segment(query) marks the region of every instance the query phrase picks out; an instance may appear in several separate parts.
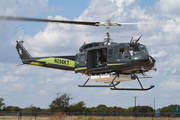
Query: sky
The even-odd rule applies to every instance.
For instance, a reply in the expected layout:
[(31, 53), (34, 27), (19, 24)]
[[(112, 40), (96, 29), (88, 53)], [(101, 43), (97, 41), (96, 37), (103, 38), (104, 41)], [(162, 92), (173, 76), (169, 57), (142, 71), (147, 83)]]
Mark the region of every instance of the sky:
[[(5, 106), (18, 106), (22, 108), (31, 106), (32, 105), (43, 108), (48, 108), (52, 101), (57, 97), (57, 92), (61, 95), (65, 93), (69, 94), (74, 98), (70, 102), (70, 104), (74, 104), (80, 101), (84, 101), (86, 103), (86, 107), (95, 107), (100, 104), (104, 104), (110, 107), (116, 106), (126, 108), (135, 105), (134, 101), (136, 95), (136, 105), (144, 105), (154, 107), (154, 100), (155, 102), (155, 110), (171, 104), (180, 104), (180, 80), (180, 49), (179, 51), (180, 43), (180, 26), (178, 22), (180, 21), (180, 0), (93, 0), (78, 0), (74, 1), (44, 0), (33, 0), (29, 1), (19, 0), (5, 0), (0, 2), (0, 15), (26, 17), (55, 19), (66, 20), (89, 21), (96, 22), (96, 21), (105, 22), (108, 18), (113, 22), (131, 23), (152, 22), (165, 22), (164, 24), (154, 25), (150, 24), (146, 25), (136, 25), (116, 27), (110, 27), (110, 35), (114, 42), (125, 43), (130, 41), (132, 37), (137, 38), (141, 35), (140, 43), (148, 46), (149, 54), (156, 59), (156, 64), (157, 72), (153, 71), (150, 71), (146, 74), (154, 78), (140, 79), (145, 88), (155, 84), (155, 88), (148, 91), (113, 91), (108, 88), (81, 88), (77, 85), (82, 85), (87, 80), (88, 76), (72, 72), (40, 67), (24, 65), (16, 66), (22, 63), (15, 48), (17, 39), (24, 39), (24, 45), (33, 57), (73, 55), (79, 52), (79, 48), (84, 42), (88, 43), (92, 42), (103, 41), (106, 33), (106, 27), (100, 27), (51, 23), (12, 21), (0, 21), (0, 34), (1, 38), (0, 43), (0, 53), (1, 57), (0, 62), (0, 98), (4, 98)], [(138, 81), (132, 81), (130, 82), (123, 82), (117, 87), (139, 87)], [(24, 28), (23, 38), (21, 29), (17, 33), (15, 29), (20, 26)], [(91, 85), (97, 83), (90, 81)], [(171, 24), (166, 23), (167, 22), (175, 22)]]

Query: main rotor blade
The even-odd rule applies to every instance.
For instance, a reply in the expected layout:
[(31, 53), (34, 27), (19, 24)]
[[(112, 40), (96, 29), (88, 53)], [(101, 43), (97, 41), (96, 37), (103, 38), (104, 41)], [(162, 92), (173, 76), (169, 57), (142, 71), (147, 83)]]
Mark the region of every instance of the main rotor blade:
[(99, 22), (90, 22), (76, 21), (61, 20), (50, 19), (46, 19), (32, 18), (18, 17), (4, 16), (0, 16), (0, 20), (5, 20), (20, 21), (27, 21), (42, 22), (49, 22), (62, 23), (73, 24), (86, 25), (95, 26), (99, 26)]
[(168, 21), (166, 22), (145, 22), (131, 23), (116, 23), (120, 26), (125, 25), (173, 25), (180, 24), (180, 21)]
[(159, 22), (146, 22), (130, 23), (119, 23), (121, 22), (116, 23), (112, 22), (109, 20), (108, 20), (105, 22), (92, 22), (76, 21), (63, 20), (47, 19), (34, 18), (18, 17), (4, 16), (0, 16), (0, 20), (5, 20), (20, 21), (27, 21), (42, 22), (52, 22), (59, 23), (74, 24), (83, 25), (98, 26), (115, 26), (130, 25), (164, 25), (171, 24), (173, 25), (180, 24), (180, 21), (175, 21)]

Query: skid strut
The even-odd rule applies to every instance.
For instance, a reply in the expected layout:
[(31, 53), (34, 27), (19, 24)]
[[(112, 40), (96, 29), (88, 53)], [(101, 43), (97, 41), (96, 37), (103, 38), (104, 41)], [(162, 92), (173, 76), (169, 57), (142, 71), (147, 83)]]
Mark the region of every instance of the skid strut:
[(154, 86), (155, 85), (152, 85), (148, 88), (143, 88), (143, 87), (138, 77), (134, 74), (134, 75), (138, 81), (140, 85), (141, 88), (117, 88), (115, 87), (110, 89), (113, 90), (135, 90), (144, 91), (152, 89)]
[(80, 87), (113, 87), (117, 86), (120, 82), (118, 82), (115, 84), (113, 83), (116, 78), (118, 75), (116, 75), (113, 79), (111, 83), (108, 85), (86, 85), (89, 80), (89, 77), (87, 80), (84, 84), (85, 85), (77, 85)]

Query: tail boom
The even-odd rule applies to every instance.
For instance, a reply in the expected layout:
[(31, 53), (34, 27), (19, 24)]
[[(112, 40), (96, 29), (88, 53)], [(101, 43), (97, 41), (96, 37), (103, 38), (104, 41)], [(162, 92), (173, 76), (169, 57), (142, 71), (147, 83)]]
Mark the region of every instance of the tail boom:
[(16, 48), (23, 63), (24, 64), (32, 65), (37, 66), (52, 68), (57, 69), (72, 71), (74, 71), (75, 67), (75, 56), (62, 56), (46, 57), (32, 57), (27, 50), (26, 50), (21, 41), (17, 41), (17, 43)]

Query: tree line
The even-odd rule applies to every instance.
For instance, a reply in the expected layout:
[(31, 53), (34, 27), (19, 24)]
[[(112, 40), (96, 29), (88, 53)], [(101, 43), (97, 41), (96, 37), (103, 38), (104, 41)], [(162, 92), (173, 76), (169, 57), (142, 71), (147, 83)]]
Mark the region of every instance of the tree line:
[[(136, 106), (130, 107), (126, 109), (121, 107), (113, 106), (115, 107), (107, 107), (107, 106), (103, 104), (99, 104), (98, 106), (94, 107), (88, 107), (84, 106), (86, 105), (84, 101), (80, 101), (80, 102), (74, 104), (70, 104), (70, 100), (74, 99), (68, 94), (64, 94), (59, 97), (56, 98), (50, 103), (49, 108), (45, 109), (40, 109), (42, 108), (31, 105), (29, 107), (21, 108), (17, 107), (19, 106), (6, 106), (3, 98), (0, 98), (0, 111), (13, 111), (30, 112), (95, 112), (112, 113), (132, 113), (136, 111), (137, 112), (145, 113), (150, 112), (154, 112), (154, 110), (152, 107), (148, 106)], [(162, 112), (160, 113), (173, 113), (175, 107), (180, 107), (180, 105), (174, 104), (176, 105), (171, 105), (160, 108), (158, 109)]]

